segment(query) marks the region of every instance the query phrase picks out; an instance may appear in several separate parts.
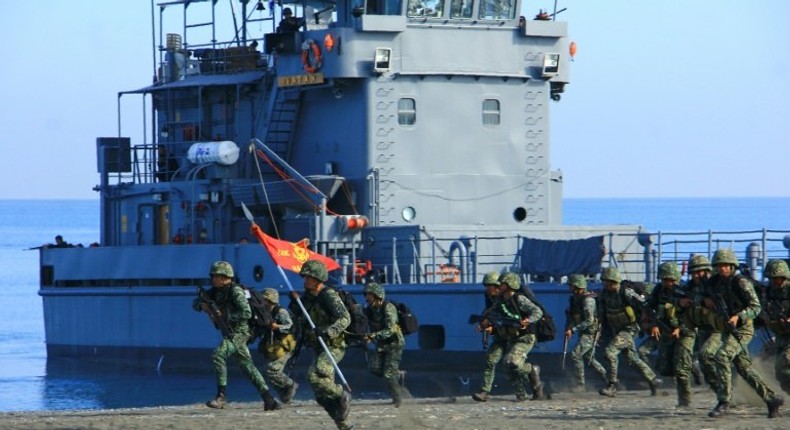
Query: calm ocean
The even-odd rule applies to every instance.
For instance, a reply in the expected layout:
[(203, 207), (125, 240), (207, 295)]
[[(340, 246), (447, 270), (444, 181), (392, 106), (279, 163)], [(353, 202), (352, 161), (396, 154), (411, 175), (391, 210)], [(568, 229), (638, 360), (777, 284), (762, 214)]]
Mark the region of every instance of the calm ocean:
[[(52, 241), (59, 233), (70, 243), (88, 244), (98, 241), (98, 201), (4, 201), (0, 200), (0, 274), (0, 308), (3, 312), (0, 334), (0, 412), (13, 411), (132, 407), (185, 404), (201, 402), (213, 394), (213, 377), (209, 374), (157, 374), (154, 370), (89, 368), (67, 360), (47, 360), (45, 346), (41, 301), (38, 295), (38, 251), (29, 249)], [(790, 229), (790, 198), (686, 199), (566, 199), (564, 210), (565, 224), (641, 224), (651, 231), (747, 230), (766, 228), (785, 230)], [(250, 385), (240, 381), (232, 388), (239, 391), (247, 390), (244, 395), (254, 398)]]

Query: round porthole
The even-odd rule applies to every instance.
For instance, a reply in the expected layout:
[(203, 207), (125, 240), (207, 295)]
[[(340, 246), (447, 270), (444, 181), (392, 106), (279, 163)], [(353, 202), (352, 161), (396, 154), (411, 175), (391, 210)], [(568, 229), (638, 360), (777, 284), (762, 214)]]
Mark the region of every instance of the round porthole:
[(412, 207), (408, 206), (410, 207), (405, 207), (402, 211), (402, 217), (405, 221), (410, 222), (416, 217), (416, 210)]
[(518, 222), (523, 222), (527, 217), (527, 211), (524, 207), (519, 207), (514, 210), (513, 215), (514, 219)]

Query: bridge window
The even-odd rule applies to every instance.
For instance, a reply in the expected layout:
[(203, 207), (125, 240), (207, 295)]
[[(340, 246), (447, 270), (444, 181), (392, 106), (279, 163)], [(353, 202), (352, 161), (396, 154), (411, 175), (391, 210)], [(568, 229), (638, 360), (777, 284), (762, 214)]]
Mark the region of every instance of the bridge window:
[(498, 20), (507, 19), (515, 19), (515, 0), (482, 0), (480, 5), (479, 14), (480, 19)]
[(450, 18), (472, 18), (472, 9), (474, 4), (474, 0), (451, 0), (450, 7)]
[(416, 121), (416, 103), (414, 99), (410, 98), (401, 98), (398, 103), (398, 123), (401, 125), (414, 125)]
[(487, 99), (483, 101), (482, 108), (482, 117), (483, 125), (487, 127), (492, 127), (500, 125), (500, 104), (498, 100), (494, 99)]
[(407, 15), (410, 17), (443, 17), (443, 10), (444, 0), (409, 0)]

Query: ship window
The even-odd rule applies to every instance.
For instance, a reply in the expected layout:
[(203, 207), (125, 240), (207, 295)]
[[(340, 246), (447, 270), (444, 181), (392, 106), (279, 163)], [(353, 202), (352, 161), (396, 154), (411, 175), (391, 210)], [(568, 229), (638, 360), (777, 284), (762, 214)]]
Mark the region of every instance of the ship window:
[(414, 99), (410, 98), (401, 98), (398, 103), (398, 123), (401, 125), (414, 125), (416, 121), (416, 104)]
[(483, 101), (482, 110), (482, 117), (483, 125), (489, 127), (498, 126), (500, 123), (500, 104), (498, 100), (492, 99), (487, 99)]
[(479, 18), (482, 19), (496, 20), (507, 19), (514, 19), (514, 14), (515, 10), (514, 6), (515, 2), (514, 0), (482, 0), (479, 9)]
[(409, 0), (407, 15), (410, 17), (443, 17), (443, 8), (444, 0)]
[(450, 7), (450, 18), (472, 18), (472, 10), (474, 2), (473, 0), (451, 0)]

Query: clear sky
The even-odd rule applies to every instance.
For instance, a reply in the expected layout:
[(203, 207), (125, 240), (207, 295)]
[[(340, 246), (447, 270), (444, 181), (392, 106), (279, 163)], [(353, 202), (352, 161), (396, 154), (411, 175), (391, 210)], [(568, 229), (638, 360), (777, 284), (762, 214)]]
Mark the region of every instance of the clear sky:
[[(571, 68), (571, 81), (560, 103), (552, 103), (552, 167), (563, 170), (566, 197), (788, 196), (790, 158), (790, 1), (782, 0), (618, 0), (559, 0), (558, 8), (568, 8), (557, 17), (569, 23), (569, 32), (579, 49)], [(122, 1), (53, 0), (0, 2), (0, 31), (5, 43), (2, 49), (0, 123), (4, 168), (0, 169), (0, 198), (96, 198), (95, 137), (117, 135), (117, 92), (148, 86), (153, 75), (149, 0)], [(541, 8), (553, 8), (554, 1), (527, 1), (523, 13), (530, 19)]]

